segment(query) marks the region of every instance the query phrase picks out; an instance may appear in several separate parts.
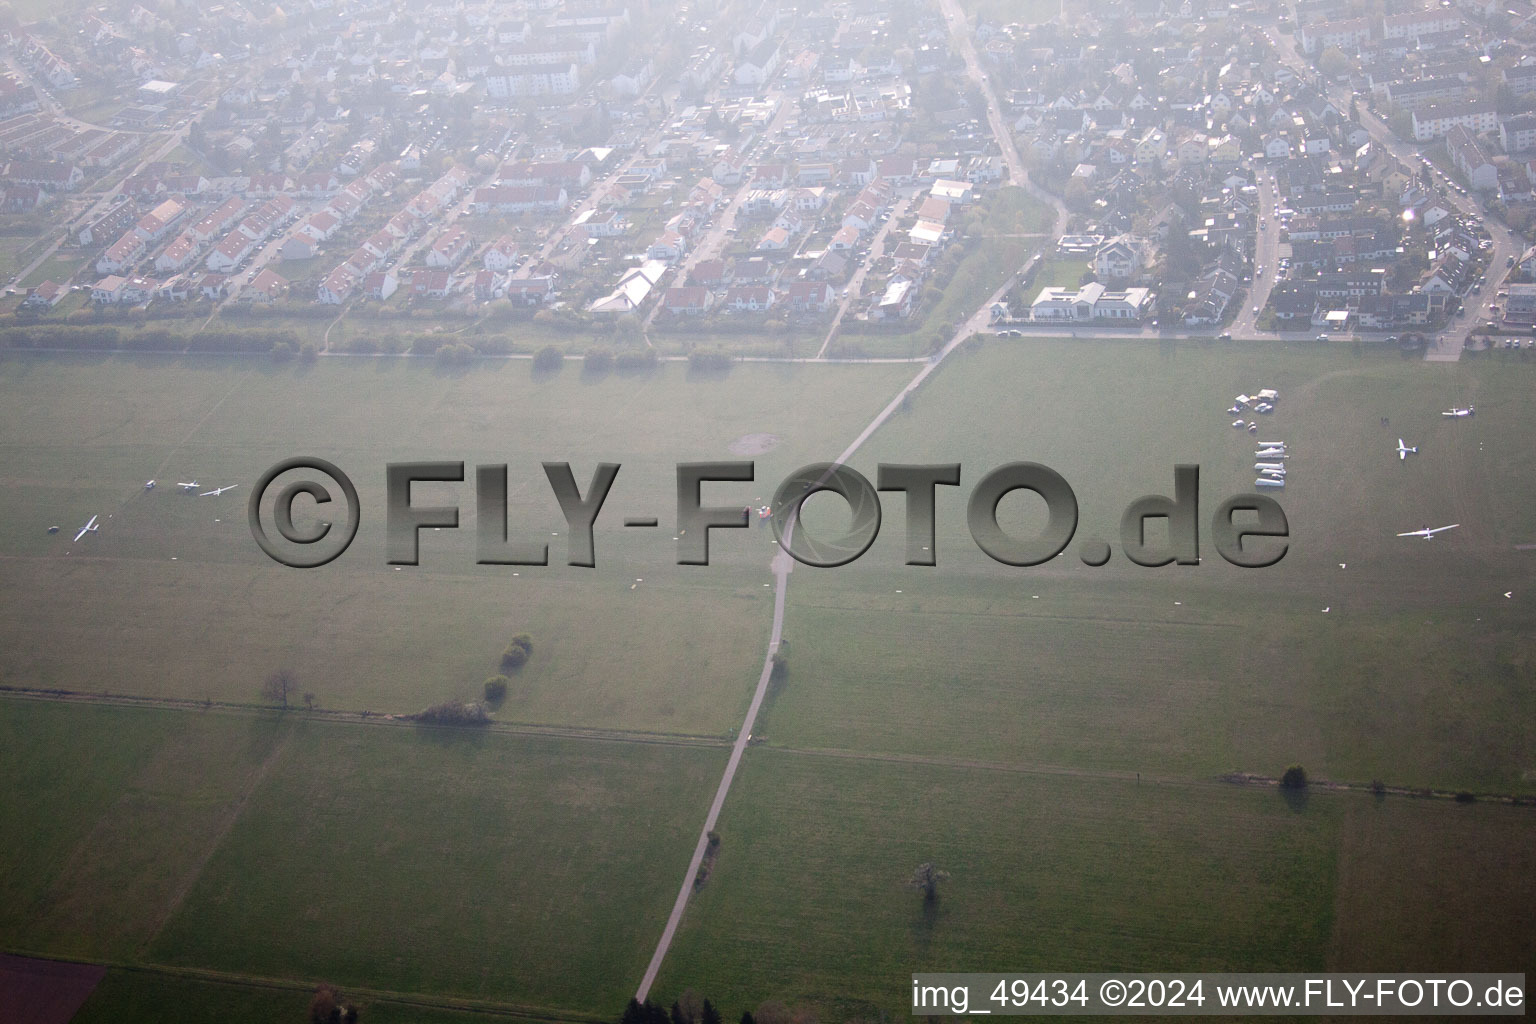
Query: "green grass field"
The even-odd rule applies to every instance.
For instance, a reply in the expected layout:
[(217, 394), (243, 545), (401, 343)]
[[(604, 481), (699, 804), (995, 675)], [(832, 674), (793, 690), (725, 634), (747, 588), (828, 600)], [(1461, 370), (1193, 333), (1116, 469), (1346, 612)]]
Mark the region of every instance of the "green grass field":
[[(12, 685), (255, 702), (262, 678), (279, 666), (291, 667), (324, 707), (404, 712), (450, 697), (474, 696), (513, 633), (533, 633), (537, 649), (501, 714), (507, 720), (642, 731), (722, 734), (739, 721), (758, 663), (767, 625), (770, 535), (763, 529), (715, 534), (710, 567), (678, 567), (674, 533), (676, 462), (734, 458), (729, 445), (745, 434), (773, 433), (782, 443), (757, 459), (757, 483), (706, 487), (705, 501), (766, 502), (780, 478), (802, 463), (832, 457), (911, 372), (907, 367), (739, 366), (723, 379), (692, 377), (676, 363), (647, 376), (586, 380), (575, 365), (550, 380), (533, 379), (527, 362), (493, 363), (450, 375), (421, 360), (327, 360), (314, 368), (276, 367), (264, 360), (13, 357), (0, 362), (0, 521), (19, 525), (0, 541), (10, 585), (0, 596), (0, 679)], [(319, 571), (288, 570), (260, 554), (245, 522), (248, 490), (265, 467), (296, 453), (323, 455), (356, 478), (363, 507), (363, 529), (346, 555)], [(417, 488), (418, 501), (456, 500), (464, 511), (456, 534), (424, 534), (421, 565), (398, 573), (385, 563), (384, 464), (412, 459), (466, 460), (470, 483)], [(475, 565), (473, 466), (486, 461), (508, 463), (512, 537), (549, 540), (552, 566), (536, 568)], [(599, 460), (623, 465), (598, 524), (597, 569), (568, 567), (563, 519), (539, 465), (543, 460), (570, 460), (583, 490)], [(193, 478), (208, 486), (241, 482), (243, 488), (217, 498), (184, 495), (173, 484)], [(625, 532), (623, 516), (656, 514), (662, 529)], [(103, 530), (74, 545), (72, 532), (92, 514), (103, 516)]]
[(156, 962), (393, 990), (496, 1000), (530, 1006), (603, 1013), (623, 1004), (647, 961), (697, 834), (700, 813), (724, 763), (723, 751), (707, 748), (456, 734), (431, 730), (302, 726), (294, 736), (292, 757), (284, 758), (147, 955)]
[[(1123, 343), (995, 342), (958, 358), (853, 460), (871, 478), (879, 461), (962, 462), (962, 486), (939, 489), (936, 569), (902, 566), (905, 519), (900, 495), (888, 496), (880, 540), (858, 563), (833, 571), (802, 568), (793, 575), (785, 634), (792, 644), (791, 670), (760, 731), (780, 745), (1207, 776), (1235, 768), (1275, 775), (1293, 760), (1331, 778), (1506, 791), (1536, 791), (1536, 696), (1530, 688), (1533, 554), (1515, 547), (1536, 539), (1536, 464), (1525, 447), (1495, 439), (1525, 436), (1536, 424), (1527, 400), (1534, 367), (1522, 362), (1427, 366), (1388, 355), (1258, 346), (1210, 347)], [(979, 551), (964, 525), (968, 490), (990, 469), (1020, 458), (1050, 465), (1074, 487), (1082, 515), (1077, 538), (1060, 559), (1034, 569), (999, 566)], [(1259, 433), (1290, 443), (1289, 484), (1278, 495), (1292, 528), (1290, 553), (1269, 570), (1237, 569), (1213, 550), (1208, 517), (1224, 496), (1253, 490), (1253, 436), (1230, 428), (1222, 411), (1233, 395), (1267, 386), (1281, 390), (1281, 403)], [(1201, 465), (1202, 565), (1142, 568), (1117, 553), (1106, 568), (1090, 569), (1077, 559), (1079, 540), (1099, 536), (1119, 549), (1119, 514), (1137, 495), (1171, 493), (1175, 462)], [(1043, 502), (1018, 495), (1003, 499), (999, 519), (1024, 536), (1043, 526)], [(1464, 524), (1432, 544), (1393, 536), (1427, 522)], [(1473, 420), (1444, 420), (1439, 410), (1471, 401), (1480, 413)], [(1401, 463), (1393, 450), (1401, 433), (1422, 452)]]
[[(1273, 792), (1014, 773), (762, 751), (751, 760), (720, 826), (721, 852), (711, 880), (695, 902), (658, 986), (666, 994), (691, 986), (733, 1011), (769, 998), (814, 1009), (822, 1019), (869, 1020), (906, 1013), (910, 975), (914, 971), (1323, 970), (1332, 918), (1334, 814), (1326, 812), (1295, 813)], [(934, 908), (905, 885), (916, 865), (929, 860), (951, 873)]]
[[(1536, 530), (1531, 362), (1499, 355), (1439, 366), (1359, 348), (1032, 339), (967, 346), (852, 459), (873, 481), (879, 462), (961, 462), (963, 486), (938, 490), (937, 568), (904, 567), (901, 496), (884, 494), (881, 537), (855, 565), (791, 574), (787, 608), (788, 674), (775, 685), (718, 828), (722, 842), (710, 881), (692, 903), (654, 994), (665, 1002), (692, 986), (733, 1017), (769, 998), (839, 1021), (901, 1013), (914, 969), (1530, 969), (1533, 819), (1530, 808), (1315, 791), (1304, 802), (1213, 781), (1230, 769), (1273, 775), (1299, 761), (1317, 778), (1509, 794), (1536, 792), (1531, 593)], [(0, 818), (26, 842), (0, 841), (0, 949), (113, 963), (81, 1020), (198, 1020), (224, 1000), (234, 1021), (301, 1012), (316, 981), (368, 994), (369, 1020), (454, 1022), (466, 1000), (558, 1017), (614, 1017), (635, 988), (664, 922), (726, 754), (715, 742), (739, 726), (769, 635), (771, 532), (715, 533), (708, 569), (674, 565), (675, 463), (724, 458), (745, 434), (776, 434), (750, 485), (711, 485), (705, 503), (765, 503), (792, 468), (834, 457), (917, 370), (913, 365), (741, 365), (715, 378), (670, 363), (649, 377), (532, 376), (527, 362), (488, 362), (448, 373), (426, 360), (325, 359), (310, 367), (248, 359), (7, 356), (0, 372), (0, 679), (4, 685), (252, 704), (268, 671), (288, 666), (323, 708), (405, 713), (448, 697), (475, 697), (512, 633), (531, 632), (535, 654), (495, 716), (503, 725), (615, 733), (621, 741), (496, 730), (467, 734), (313, 716), (0, 699)], [(509, 463), (512, 536), (549, 541), (552, 567), (476, 567), (472, 484), (418, 487), (418, 503), (458, 502), (461, 529), (422, 537), (422, 565), (395, 572), (384, 558), (383, 464), (414, 458)], [(245, 524), (247, 491), (262, 469), (295, 453), (331, 458), (357, 480), (365, 514), (356, 544), (325, 569), (291, 571), (259, 554)], [(983, 473), (1015, 459), (1045, 463), (1070, 481), (1082, 512), (1076, 539), (1059, 560), (1037, 568), (1005, 568), (978, 551), (965, 526), (965, 500)], [(1264, 387), (1282, 392), (1260, 435), (1289, 442), (1291, 551), (1272, 569), (1238, 570), (1215, 554), (1207, 520), (1221, 497), (1253, 489), (1253, 437), (1228, 427), (1231, 396)], [(1138, 495), (1169, 492), (1179, 462), (1200, 464), (1202, 565), (1138, 568), (1119, 551), (1119, 512)], [(598, 523), (596, 570), (565, 567), (565, 528), (538, 463), (569, 459), (583, 488), (598, 460), (624, 465)], [(935, 911), (902, 884), (923, 859), (952, 872)], [(999, 505), (1000, 523), (1023, 536), (1043, 523), (1042, 509), (1016, 494)], [(805, 529), (831, 535), (842, 515), (825, 496), (806, 505)], [(1080, 563), (1077, 542), (1098, 535), (1118, 549), (1104, 569)], [(1431, 545), (1393, 535), (1425, 524), (1463, 524)], [(220, 499), (185, 496), (174, 483), (242, 484)], [(95, 512), (106, 525), (76, 545), (71, 530)], [(658, 515), (661, 530), (624, 530), (627, 515)], [(1478, 417), (1446, 421), (1439, 410), (1471, 402)], [(1398, 435), (1421, 450), (1400, 463)]]
[(0, 769), (16, 782), (0, 798), (9, 832), (30, 842), (4, 844), (0, 945), (49, 955), (220, 971), (239, 978), (290, 980), (597, 1013), (622, 1005), (654, 944), (725, 756), (721, 748), (512, 736), (448, 730), (329, 723), (270, 713), (245, 715), (0, 700)]
[(244, 797), (261, 777), (266, 761), (286, 743), (287, 726), (268, 717), (209, 716), (0, 700), (4, 771), (17, 785), (7, 788), (5, 818), (33, 842), (0, 850), (8, 860), (0, 932), (6, 945), (71, 957), (133, 959), (177, 906), (186, 886), (237, 815)]
[[(749, 762), (720, 826), (721, 853), (709, 883), (695, 900), (657, 987), (665, 999), (690, 986), (735, 1013), (768, 998), (834, 1020), (875, 1020), (908, 1012), (910, 974), (917, 971), (1255, 971), (1532, 969), (1536, 926), (1517, 910), (1531, 899), (1536, 826), (1529, 810), (1315, 793), (1296, 805), (1269, 790), (1084, 777), (820, 756), (764, 749)], [(933, 908), (905, 885), (916, 865), (929, 860), (952, 874)]]

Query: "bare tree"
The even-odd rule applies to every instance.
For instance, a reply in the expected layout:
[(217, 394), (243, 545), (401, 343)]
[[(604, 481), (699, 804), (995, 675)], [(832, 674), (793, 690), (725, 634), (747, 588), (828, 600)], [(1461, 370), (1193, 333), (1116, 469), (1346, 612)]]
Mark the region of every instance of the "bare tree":
[(939, 882), (948, 880), (951, 876), (948, 872), (939, 868), (931, 862), (925, 862), (916, 868), (908, 882), (908, 887), (921, 890), (924, 894), (925, 901), (933, 902), (937, 899)]
[(268, 675), (262, 685), (261, 695), (267, 702), (277, 704), (284, 710), (288, 710), (290, 695), (296, 692), (298, 685), (297, 675), (292, 669), (281, 668)]

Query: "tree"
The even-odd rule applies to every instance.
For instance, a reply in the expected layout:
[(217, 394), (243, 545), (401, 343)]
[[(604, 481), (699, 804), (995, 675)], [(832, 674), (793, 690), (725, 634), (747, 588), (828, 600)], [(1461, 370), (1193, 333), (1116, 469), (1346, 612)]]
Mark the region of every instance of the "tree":
[(502, 656), (502, 668), (514, 670), (520, 669), (527, 661), (531, 655), (533, 646), (531, 636), (525, 633), (514, 635)]
[(1283, 773), (1280, 784), (1283, 788), (1293, 790), (1301, 790), (1306, 788), (1308, 784), (1308, 778), (1304, 767), (1299, 764), (1291, 764)]
[(1337, 46), (1327, 48), (1318, 59), (1318, 67), (1329, 80), (1335, 79), (1348, 72), (1350, 64), (1348, 56)]
[(309, 1013), (311, 1024), (329, 1024), (334, 1021), (338, 1021), (340, 1017), (340, 1009), (338, 1004), (336, 991), (328, 986), (322, 985), (316, 990), (310, 1005)]
[(354, 1024), (358, 1019), (358, 1011), (355, 1006), (345, 1003), (340, 993), (331, 985), (322, 984), (317, 988), (310, 1004), (309, 1017), (311, 1024)]
[(509, 681), (506, 676), (497, 674), (490, 677), (486, 680), (483, 687), (486, 703), (498, 704), (505, 699), (507, 693)]
[(268, 675), (263, 683), (261, 691), (262, 698), (267, 702), (277, 704), (284, 710), (289, 709), (289, 697), (297, 691), (298, 683), (296, 673), (287, 668), (281, 668)]
[(703, 1002), (699, 1024), (722, 1024), (722, 1020), (720, 1014), (707, 998)]
[(557, 347), (553, 345), (548, 345), (538, 350), (533, 359), (533, 368), (536, 372), (545, 373), (552, 373), (557, 371), (562, 367), (564, 359), (563, 352)]
[(692, 988), (685, 990), (673, 1005), (679, 1019), (685, 1024), (702, 1024), (704, 999)]
[(908, 887), (923, 891), (925, 902), (931, 902), (937, 900), (939, 883), (950, 879), (951, 875), (931, 862), (925, 862), (916, 868), (908, 882)]

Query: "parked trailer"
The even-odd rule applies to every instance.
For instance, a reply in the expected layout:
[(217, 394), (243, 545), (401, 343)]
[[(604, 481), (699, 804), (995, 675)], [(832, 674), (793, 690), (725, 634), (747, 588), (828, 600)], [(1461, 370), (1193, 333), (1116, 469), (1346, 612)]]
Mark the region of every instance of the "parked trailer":
[(1279, 448), (1283, 449), (1287, 447), (1286, 442), (1280, 441), (1258, 441), (1259, 446)]
[(1284, 488), (1285, 480), (1281, 478), (1261, 477), (1255, 480), (1255, 485), (1261, 487), (1265, 487)]
[(1255, 462), (1254, 469), (1258, 471), (1271, 470), (1285, 470), (1283, 463), (1271, 462)]
[(1255, 397), (1261, 400), (1273, 403), (1278, 401), (1278, 392), (1273, 389), (1262, 389), (1257, 392)]

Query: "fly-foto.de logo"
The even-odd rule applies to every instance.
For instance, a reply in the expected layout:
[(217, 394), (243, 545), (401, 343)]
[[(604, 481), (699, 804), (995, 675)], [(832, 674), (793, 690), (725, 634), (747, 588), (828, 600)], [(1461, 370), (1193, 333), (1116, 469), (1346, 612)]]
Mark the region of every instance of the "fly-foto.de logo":
[[(720, 503), (733, 485), (755, 481), (753, 461), (686, 462), (676, 465), (676, 560), (679, 565), (708, 566), (712, 530), (746, 528), (754, 515), (769, 519), (781, 548), (803, 565), (837, 567), (856, 561), (874, 544), (881, 526), (881, 492), (901, 494), (906, 515), (905, 564), (936, 566), (936, 496), (938, 487), (959, 487), (961, 464), (879, 464), (875, 483), (847, 464), (817, 463), (799, 469), (780, 482), (770, 507)], [(325, 565), (342, 554), (356, 537), (362, 509), (354, 482), (332, 462), (301, 456), (272, 466), (254, 486), (248, 507), (251, 533), (263, 551), (282, 564), (303, 569)], [(1037, 566), (1065, 552), (1078, 531), (1079, 505), (1073, 489), (1059, 473), (1039, 463), (1014, 461), (987, 472), (970, 490), (965, 521), (975, 544), (992, 559), (1011, 566)], [(1130, 502), (1121, 516), (1119, 546), (1127, 559), (1140, 566), (1197, 565), (1200, 560), (1199, 466), (1175, 465), (1173, 496), (1147, 495)], [(467, 469), (462, 460), (390, 463), (385, 466), (386, 557), (389, 565), (419, 565), (419, 532), (459, 528), (460, 506), (415, 504), (411, 488), (418, 483), (464, 483)], [(1219, 502), (1209, 520), (1212, 543), (1227, 562), (1246, 569), (1276, 565), (1289, 549), (1289, 523), (1279, 503), (1269, 496), (1245, 492)], [(539, 567), (549, 564), (549, 543), (514, 537), (508, 522), (508, 465), (486, 463), (473, 468), (477, 564)], [(584, 490), (567, 462), (544, 462), (543, 471), (567, 525), (567, 565), (596, 567), (595, 527), (621, 466), (600, 462)], [(838, 494), (852, 515), (848, 532), (836, 538), (813, 537), (800, 521), (800, 508), (812, 494)], [(1045, 502), (1049, 521), (1035, 536), (1016, 536), (999, 525), (998, 508), (1004, 497), (1016, 491), (1029, 491)], [(1084, 565), (1103, 566), (1113, 557), (1110, 542), (1092, 536), (1079, 542), (1078, 553)], [(623, 517), (624, 528), (658, 528), (661, 520), (653, 514)], [(1150, 542), (1147, 525), (1156, 519), (1166, 522), (1166, 542)], [(345, 506), (345, 516), (331, 518), (338, 494)], [(295, 522), (295, 506), (306, 515), (303, 527)], [(714, 503), (703, 503), (707, 483)]]

